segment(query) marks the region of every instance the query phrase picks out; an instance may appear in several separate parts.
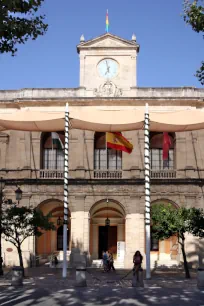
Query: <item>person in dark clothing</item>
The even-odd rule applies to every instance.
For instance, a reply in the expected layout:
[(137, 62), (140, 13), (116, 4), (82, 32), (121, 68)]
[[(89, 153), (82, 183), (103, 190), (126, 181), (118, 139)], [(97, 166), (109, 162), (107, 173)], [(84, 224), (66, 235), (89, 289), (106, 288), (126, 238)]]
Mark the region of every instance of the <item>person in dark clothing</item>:
[(115, 271), (114, 263), (113, 254), (109, 252), (109, 272), (111, 269)]
[(136, 251), (133, 257), (133, 265), (134, 263), (133, 271), (133, 275), (137, 275), (137, 279), (139, 277), (138, 274), (138, 273), (141, 268), (143, 257), (140, 252), (141, 251)]

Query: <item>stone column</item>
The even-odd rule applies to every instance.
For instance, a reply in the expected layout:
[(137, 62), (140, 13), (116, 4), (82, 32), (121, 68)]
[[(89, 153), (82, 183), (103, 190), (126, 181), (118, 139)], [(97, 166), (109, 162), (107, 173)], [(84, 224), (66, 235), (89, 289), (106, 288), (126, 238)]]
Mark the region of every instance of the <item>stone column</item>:
[(75, 208), (73, 212), (72, 213), (71, 223), (72, 243), (72, 248), (76, 248), (81, 252), (85, 251), (84, 250), (84, 219), (85, 215), (84, 208), (84, 202), (85, 196), (83, 195), (77, 195), (79, 196), (75, 196), (74, 206)]
[(133, 256), (136, 250), (140, 250), (140, 251), (143, 255), (144, 248), (144, 244), (143, 246), (144, 240), (144, 213), (141, 217), (140, 210), (140, 196), (130, 196), (129, 203), (130, 203), (129, 210), (128, 214), (126, 215), (125, 232), (125, 241), (126, 245), (125, 260), (125, 268), (131, 268), (133, 265)]
[(98, 224), (92, 224), (92, 232), (93, 230), (92, 237), (92, 259), (98, 259)]
[(117, 227), (117, 241), (125, 241), (124, 232), (124, 224), (118, 224)]
[(89, 212), (84, 212), (84, 241), (83, 239), (84, 245), (84, 253), (85, 251), (88, 255), (89, 253), (89, 248), (90, 250), (89, 246), (90, 240), (89, 242), (90, 238), (90, 223)]

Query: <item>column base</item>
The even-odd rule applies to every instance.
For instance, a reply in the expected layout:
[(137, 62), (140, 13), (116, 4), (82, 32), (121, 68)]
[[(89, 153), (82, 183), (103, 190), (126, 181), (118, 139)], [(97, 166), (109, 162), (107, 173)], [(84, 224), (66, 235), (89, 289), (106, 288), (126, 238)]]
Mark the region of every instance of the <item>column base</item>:
[(202, 268), (198, 269), (197, 274), (197, 287), (200, 288), (204, 288), (204, 269), (200, 269)]

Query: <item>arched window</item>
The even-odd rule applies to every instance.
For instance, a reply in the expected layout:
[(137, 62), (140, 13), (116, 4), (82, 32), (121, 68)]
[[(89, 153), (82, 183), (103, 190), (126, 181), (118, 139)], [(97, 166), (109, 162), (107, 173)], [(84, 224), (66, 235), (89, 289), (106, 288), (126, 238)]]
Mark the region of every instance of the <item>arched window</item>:
[(106, 133), (99, 132), (95, 133), (94, 146), (94, 169), (97, 170), (121, 170), (122, 168), (122, 153), (123, 152), (112, 149), (106, 148)]
[[(56, 133), (53, 133), (54, 135), (52, 138), (52, 133), (45, 133), (42, 136), (41, 142), (42, 154), (42, 168), (44, 169), (48, 169), (52, 170), (54, 169), (59, 170), (63, 170), (64, 168), (64, 148), (63, 150), (64, 145), (64, 141), (65, 135), (64, 137), (64, 132), (60, 132)], [(59, 138), (55, 138), (58, 137), (59, 135)]]
[(171, 142), (168, 158), (167, 160), (163, 160), (163, 133), (150, 133), (150, 166), (151, 170), (159, 170), (170, 169), (174, 169), (175, 165), (175, 151), (174, 153), (175, 145), (175, 134), (169, 133), (168, 134), (170, 138)]

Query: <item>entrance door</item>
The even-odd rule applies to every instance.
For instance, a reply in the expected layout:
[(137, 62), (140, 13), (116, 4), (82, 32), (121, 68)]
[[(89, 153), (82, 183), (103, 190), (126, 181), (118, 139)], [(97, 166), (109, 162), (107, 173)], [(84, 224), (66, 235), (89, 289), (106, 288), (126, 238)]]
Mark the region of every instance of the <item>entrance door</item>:
[[(58, 251), (63, 250), (63, 226), (60, 226), (57, 230), (57, 249)], [(69, 229), (67, 229), (67, 249), (69, 249)]]
[(103, 226), (99, 226), (99, 245), (98, 249), (99, 251), (99, 255), (98, 253), (100, 260), (102, 257), (102, 252), (105, 251), (109, 250), (111, 253), (116, 254), (117, 252), (117, 226), (108, 226), (110, 227)]

